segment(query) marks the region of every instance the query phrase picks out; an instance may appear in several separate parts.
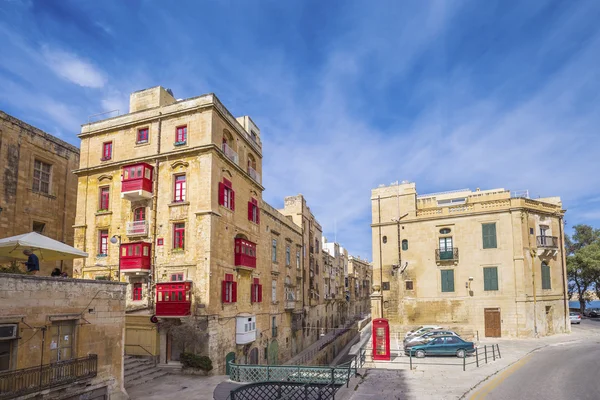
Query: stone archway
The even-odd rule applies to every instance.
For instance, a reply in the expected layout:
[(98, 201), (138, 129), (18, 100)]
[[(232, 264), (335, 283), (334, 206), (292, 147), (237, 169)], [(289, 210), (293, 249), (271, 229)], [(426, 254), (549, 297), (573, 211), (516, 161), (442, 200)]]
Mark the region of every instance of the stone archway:
[(268, 364), (271, 365), (278, 365), (278, 353), (279, 351), (278, 346), (279, 348), (278, 343), (276, 339), (273, 339), (269, 345), (268, 348)]
[(249, 360), (248, 364), (253, 365), (257, 365), (258, 363), (258, 350), (255, 346), (249, 353)]

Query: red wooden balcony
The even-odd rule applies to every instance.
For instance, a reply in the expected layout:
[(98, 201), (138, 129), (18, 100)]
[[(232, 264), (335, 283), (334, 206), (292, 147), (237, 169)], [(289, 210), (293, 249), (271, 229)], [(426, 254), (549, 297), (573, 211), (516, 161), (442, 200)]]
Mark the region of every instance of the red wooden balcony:
[(151, 244), (144, 242), (136, 242), (130, 243), (121, 244), (120, 249), (120, 269), (122, 273), (149, 273), (151, 268)]
[(146, 163), (139, 163), (137, 164), (128, 165), (123, 167), (122, 180), (121, 197), (131, 201), (136, 201), (151, 198), (153, 191), (153, 167)]
[(156, 291), (157, 295), (156, 300), (156, 317), (181, 317), (191, 315), (191, 292), (192, 282), (188, 281), (181, 281), (179, 282), (164, 282), (156, 284)]
[(235, 266), (238, 267), (256, 268), (256, 244), (245, 239), (239, 238), (235, 238)]

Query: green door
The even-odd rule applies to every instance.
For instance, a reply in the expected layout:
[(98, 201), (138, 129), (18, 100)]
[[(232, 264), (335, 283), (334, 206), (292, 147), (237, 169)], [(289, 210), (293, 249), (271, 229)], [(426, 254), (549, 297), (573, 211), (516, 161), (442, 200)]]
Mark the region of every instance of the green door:
[(235, 362), (235, 353), (233, 352), (231, 352), (227, 354), (225, 359), (226, 365), (226, 375), (230, 375), (230, 362)]
[(273, 339), (269, 346), (268, 355), (268, 361), (269, 365), (277, 365), (278, 363), (278, 343), (276, 339)]

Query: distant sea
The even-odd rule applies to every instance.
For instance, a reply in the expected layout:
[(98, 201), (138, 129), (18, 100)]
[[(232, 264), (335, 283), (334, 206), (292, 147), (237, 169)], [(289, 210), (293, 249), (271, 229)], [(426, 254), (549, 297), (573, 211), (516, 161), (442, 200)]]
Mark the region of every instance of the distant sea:
[[(586, 308), (600, 308), (600, 301), (592, 301), (586, 303)], [(580, 306), (578, 301), (570, 301), (569, 304), (569, 308), (574, 308), (579, 309)]]

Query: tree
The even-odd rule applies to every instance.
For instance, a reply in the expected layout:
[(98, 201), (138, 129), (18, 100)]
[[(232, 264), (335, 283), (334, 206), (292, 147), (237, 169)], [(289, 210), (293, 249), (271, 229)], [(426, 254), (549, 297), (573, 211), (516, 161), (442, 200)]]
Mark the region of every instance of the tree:
[(588, 290), (595, 289), (598, 294), (600, 290), (600, 229), (595, 229), (588, 225), (577, 225), (573, 227), (575, 232), (571, 238), (565, 235), (565, 244), (567, 256), (567, 274), (569, 281), (569, 290), (578, 293), (581, 314), (585, 309), (586, 299)]

